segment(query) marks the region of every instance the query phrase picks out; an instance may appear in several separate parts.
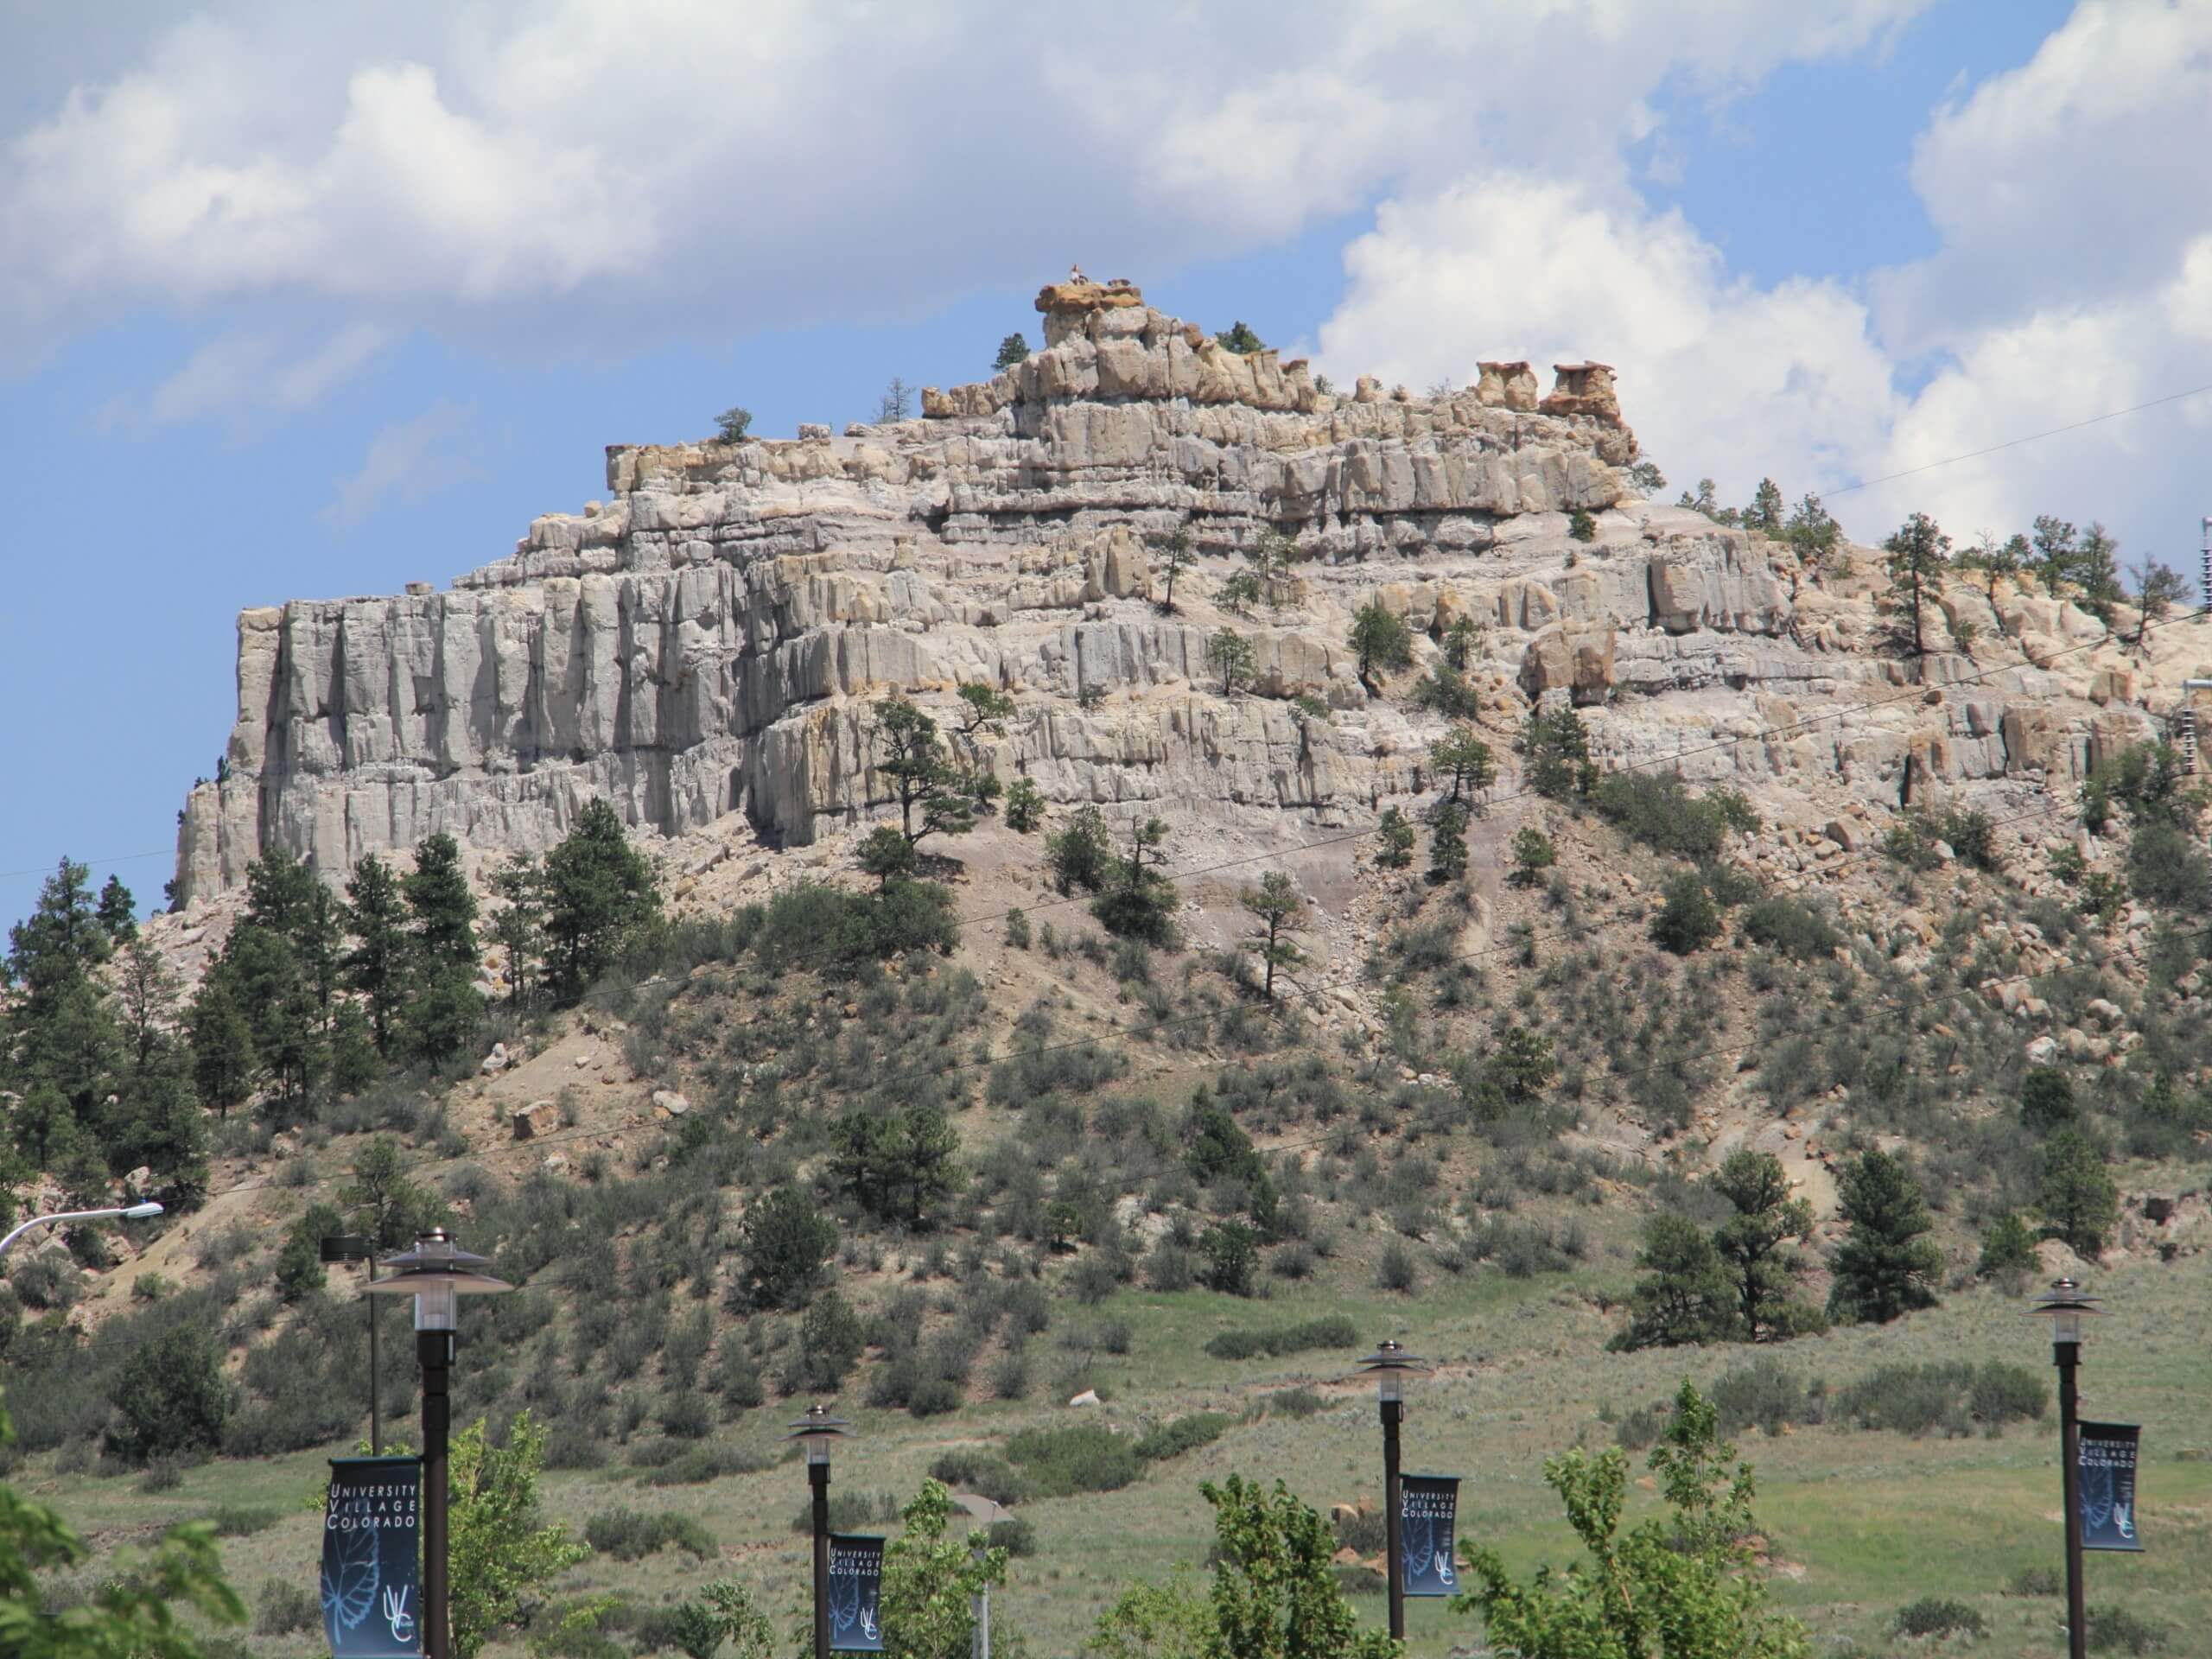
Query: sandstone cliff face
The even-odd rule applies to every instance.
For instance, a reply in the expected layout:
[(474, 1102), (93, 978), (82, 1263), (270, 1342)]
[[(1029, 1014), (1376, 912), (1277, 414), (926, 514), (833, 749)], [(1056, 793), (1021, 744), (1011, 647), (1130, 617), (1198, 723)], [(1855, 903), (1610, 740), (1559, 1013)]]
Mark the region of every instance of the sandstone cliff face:
[[(1084, 283), (1044, 292), (1047, 348), (988, 383), (924, 393), (922, 418), (775, 441), (609, 448), (607, 503), (537, 520), (512, 552), (435, 593), (287, 604), (240, 616), (238, 711), (225, 779), (193, 791), (179, 838), (179, 900), (234, 887), (262, 849), (280, 843), (336, 874), (363, 855), (445, 830), (484, 852), (548, 846), (594, 794), (611, 798), (632, 823), (675, 835), (740, 811), (769, 840), (802, 843), (882, 804), (868, 743), (870, 701), (896, 689), (941, 705), (965, 679), (1010, 691), (1020, 711), (1004, 730), (959, 741), (1003, 779), (1025, 773), (1056, 802), (1164, 804), (1185, 816), (1355, 823), (1421, 783), (1421, 753), (1440, 723), (1398, 698), (1371, 702), (1342, 643), (1351, 612), (1374, 598), (1408, 618), (1427, 661), (1455, 620), (1476, 624), (1475, 672), (1501, 722), (1529, 698), (1564, 696), (1595, 709), (1601, 742), (1630, 759), (1740, 723), (1741, 706), (1697, 701), (1732, 690), (1832, 697), (1880, 673), (1863, 655), (1867, 606), (1808, 586), (1779, 545), (1629, 496), (1619, 472), (1635, 453), (1605, 365), (1567, 365), (1541, 404), (1528, 364), (1491, 363), (1471, 390), (1425, 399), (1363, 379), (1345, 397), (1268, 351), (1243, 356), (1145, 305), (1134, 288)], [(1752, 747), (1707, 766), (1888, 776), (1914, 751), (1954, 778), (2079, 765), (2092, 739), (2084, 723), (2042, 708), (2013, 720), (2007, 699), (2066, 690), (2032, 664), (2090, 617), (2026, 600), (1986, 626), (2023, 645), (2012, 677), (1896, 717)], [(1228, 616), (1218, 591), (1265, 531), (1294, 537), (1300, 560), (1273, 607)], [(1225, 697), (1205, 666), (1205, 639), (1226, 622), (1253, 639), (1254, 691)], [(1162, 613), (1147, 537), (1187, 525), (1200, 555)], [(1596, 515), (1596, 543), (1567, 537), (1568, 512)]]

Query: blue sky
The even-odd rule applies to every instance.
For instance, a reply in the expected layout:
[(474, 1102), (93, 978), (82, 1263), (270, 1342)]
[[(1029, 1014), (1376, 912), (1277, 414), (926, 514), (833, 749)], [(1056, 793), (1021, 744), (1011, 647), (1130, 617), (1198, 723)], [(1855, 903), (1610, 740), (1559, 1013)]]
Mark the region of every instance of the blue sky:
[[(20, 493), (0, 617), (0, 696), (12, 715), (0, 825), (0, 915), (19, 916), (65, 849), (159, 904), (176, 807), (223, 747), (233, 710), (233, 619), (241, 607), (447, 581), (508, 550), (532, 516), (603, 494), (603, 445), (702, 435), (726, 404), (747, 404), (764, 433), (867, 416), (891, 374), (919, 385), (982, 378), (1001, 334), (1034, 325), (1028, 296), (1074, 259), (1211, 328), (1240, 318), (1337, 374), (1465, 379), (1476, 357), (1579, 351), (1623, 365), (1625, 410), (1673, 480), (1826, 489), (2212, 379), (2212, 209), (2185, 156), (2212, 148), (2212, 37), (2196, 7), (1848, 0), (1793, 10), (1730, 0), (1558, 9), (1440, 7), (1433, 22), (1336, 7), (1160, 9), (1126, 54), (1022, 36), (1034, 14), (979, 3), (856, 47), (859, 12), (760, 5), (735, 34), (687, 0), (654, 0), (696, 42), (682, 64), (641, 56), (617, 8), (567, 0), (549, 8), (400, 6), (358, 39), (263, 3), (195, 14), (119, 5), (88, 35), (26, 3), (0, 23), (24, 49), (0, 73), (0, 243), (37, 251), (0, 276), (0, 429)], [(1907, 505), (1930, 505), (1961, 535), (2058, 510), (2186, 564), (2209, 397), (1890, 489), (1837, 499), (1854, 533), (1878, 537)], [(671, 74), (751, 91), (692, 122)], [(1231, 55), (1174, 33), (1216, 27), (1240, 41), (1242, 74), (1209, 66)], [(2180, 154), (2145, 168), (2141, 121)], [(2108, 248), (2072, 246), (2064, 226), (2094, 219)]]

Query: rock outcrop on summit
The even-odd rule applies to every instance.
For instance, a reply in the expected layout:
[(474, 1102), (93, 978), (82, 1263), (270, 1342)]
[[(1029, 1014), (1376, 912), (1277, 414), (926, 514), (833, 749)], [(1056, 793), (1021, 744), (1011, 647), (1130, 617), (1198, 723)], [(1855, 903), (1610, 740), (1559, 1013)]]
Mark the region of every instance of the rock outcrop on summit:
[[(2049, 703), (2085, 691), (2067, 664), (2038, 669), (2037, 644), (2103, 626), (2073, 607), (2026, 601), (1983, 619), (1996, 655), (1931, 660), (1932, 702), (1827, 728), (1805, 718), (1821, 700), (1897, 680), (1899, 665), (1859, 652), (1874, 626), (1864, 571), (1804, 572), (1783, 544), (1633, 496), (1624, 477), (1637, 448), (1605, 364), (1561, 364), (1548, 397), (1526, 362), (1485, 362), (1473, 388), (1421, 397), (1363, 378), (1347, 395), (1271, 350), (1243, 354), (1147, 305), (1128, 283), (1069, 283), (1040, 293), (1046, 347), (988, 382), (924, 392), (918, 420), (799, 429), (797, 438), (609, 448), (607, 501), (536, 520), (512, 552), (437, 590), (419, 582), (397, 597), (292, 601), (240, 616), (237, 715), (222, 779), (194, 788), (181, 819), (176, 896), (181, 904), (234, 887), (263, 849), (282, 844), (328, 873), (442, 830), (483, 851), (539, 849), (560, 837), (586, 798), (604, 795), (633, 823), (675, 836), (738, 811), (767, 840), (791, 845), (866, 818), (888, 798), (871, 753), (871, 702), (893, 691), (946, 706), (961, 682), (984, 682), (1014, 698), (1016, 716), (957, 740), (1001, 780), (1026, 774), (1048, 798), (1222, 820), (1353, 824), (1423, 785), (1424, 750), (1440, 718), (1364, 688), (1344, 640), (1351, 613), (1374, 601), (1404, 617), (1427, 663), (1458, 620), (1488, 717), (1504, 728), (1535, 698), (1588, 705), (1600, 746), (1626, 760), (1708, 746), (1688, 771), (1806, 770), (1862, 780), (1902, 777), (1913, 756), (1936, 779), (2079, 766), (2107, 714)], [(1256, 672), (1250, 690), (1227, 696), (1206, 667), (1205, 639), (1228, 625), (1251, 640)], [(1262, 540), (1291, 549), (1288, 568), (1246, 615), (1222, 591)], [(1162, 610), (1156, 540), (1182, 528), (1198, 554)], [(1594, 542), (1569, 537), (1575, 511), (1592, 516)]]

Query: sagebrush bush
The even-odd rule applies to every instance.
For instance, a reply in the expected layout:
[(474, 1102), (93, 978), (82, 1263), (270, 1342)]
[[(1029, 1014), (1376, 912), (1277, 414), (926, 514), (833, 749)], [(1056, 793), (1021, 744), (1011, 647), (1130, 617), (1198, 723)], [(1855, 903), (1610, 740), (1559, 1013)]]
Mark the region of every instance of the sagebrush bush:
[(1943, 1637), (1960, 1633), (1976, 1637), (1987, 1634), (1988, 1625), (1986, 1618), (1970, 1605), (1952, 1598), (1925, 1597), (1899, 1609), (1892, 1626), (1898, 1635), (1917, 1637)]
[(1219, 1412), (1200, 1412), (1155, 1426), (1137, 1440), (1133, 1451), (1139, 1459), (1147, 1461), (1164, 1461), (1211, 1443), (1228, 1429), (1233, 1420)]
[(664, 1548), (677, 1548), (699, 1560), (712, 1559), (718, 1548), (714, 1536), (696, 1517), (668, 1512), (644, 1514), (625, 1508), (593, 1514), (585, 1523), (584, 1537), (594, 1551), (626, 1561), (635, 1561)]
[(1330, 1315), (1274, 1329), (1223, 1331), (1208, 1340), (1206, 1352), (1216, 1358), (1243, 1360), (1260, 1356), (1281, 1357), (1295, 1353), (1324, 1349), (1354, 1349), (1362, 1344), (1357, 1326), (1348, 1315)]
[(1025, 1472), (1039, 1497), (1065, 1497), (1082, 1492), (1116, 1491), (1135, 1481), (1142, 1469), (1133, 1441), (1095, 1423), (1025, 1431), (1007, 1441), (1005, 1455)]

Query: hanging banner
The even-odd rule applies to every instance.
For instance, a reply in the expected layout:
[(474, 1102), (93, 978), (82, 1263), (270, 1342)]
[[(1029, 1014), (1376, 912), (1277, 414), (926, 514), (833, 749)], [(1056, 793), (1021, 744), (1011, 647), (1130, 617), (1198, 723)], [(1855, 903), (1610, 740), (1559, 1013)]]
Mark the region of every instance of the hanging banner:
[(2144, 1549), (2136, 1529), (2136, 1484), (2140, 1426), (2084, 1421), (2078, 1424), (2078, 1491), (2082, 1513), (2082, 1543), (2085, 1549), (2135, 1552)]
[(1460, 1478), (1433, 1475), (1401, 1476), (1400, 1527), (1401, 1583), (1403, 1593), (1409, 1597), (1441, 1597), (1457, 1593), (1459, 1588), (1453, 1559), (1457, 1493)]
[(845, 1652), (882, 1652), (884, 1644), (879, 1615), (885, 1539), (881, 1536), (831, 1533), (829, 1537), (828, 1593), (831, 1650)]
[(421, 1460), (416, 1456), (331, 1460), (331, 1478), (326, 1510), (321, 1597), (328, 1644), (334, 1659), (409, 1659), (422, 1653), (418, 1580)]

